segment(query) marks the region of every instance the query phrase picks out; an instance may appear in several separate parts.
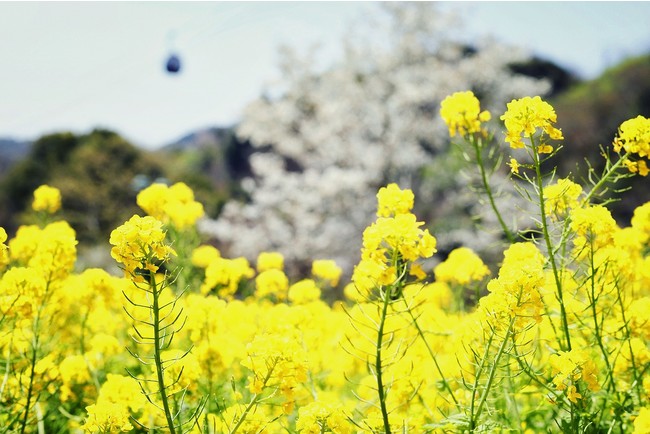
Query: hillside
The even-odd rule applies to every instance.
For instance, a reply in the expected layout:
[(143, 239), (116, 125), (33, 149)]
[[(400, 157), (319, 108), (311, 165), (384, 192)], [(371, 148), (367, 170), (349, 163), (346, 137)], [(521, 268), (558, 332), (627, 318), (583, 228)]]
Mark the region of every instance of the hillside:
[(7, 138), (0, 138), (0, 178), (17, 162), (23, 159), (28, 154), (31, 147), (31, 142), (27, 141), (20, 141)]
[[(624, 121), (639, 115), (650, 117), (650, 54), (629, 59), (606, 71), (598, 78), (590, 81), (579, 83), (551, 99), (551, 104), (555, 107), (558, 118), (558, 123), (564, 134), (564, 146), (559, 163), (558, 175), (565, 176), (572, 172), (578, 181), (586, 176), (586, 171), (577, 169), (577, 165), (585, 167), (585, 158), (598, 171), (602, 170), (604, 161), (600, 154), (599, 145), (608, 146), (616, 134), (618, 126)], [(623, 194), (622, 200), (613, 206), (614, 213), (621, 224), (628, 224), (633, 208), (650, 200), (650, 191), (647, 178), (636, 176), (621, 187), (634, 187), (634, 194)]]

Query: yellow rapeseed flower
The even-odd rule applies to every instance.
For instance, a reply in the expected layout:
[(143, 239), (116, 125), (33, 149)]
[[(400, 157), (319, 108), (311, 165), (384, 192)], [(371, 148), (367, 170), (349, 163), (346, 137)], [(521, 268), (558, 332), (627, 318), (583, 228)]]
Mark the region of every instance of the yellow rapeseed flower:
[(466, 285), (473, 281), (479, 281), (491, 273), (488, 268), (477, 254), (467, 247), (460, 247), (452, 251), (446, 260), (435, 267), (434, 272), (437, 281), (461, 285)]
[(352, 427), (338, 402), (326, 402), (316, 401), (300, 408), (296, 424), (296, 428), (303, 434), (320, 434), (324, 432), (329, 432), (337, 434), (345, 434), (352, 433)]
[(131, 377), (108, 373), (106, 377), (106, 381), (102, 384), (97, 402), (103, 403), (108, 402), (121, 405), (134, 411), (138, 411), (144, 407), (146, 402), (146, 398), (141, 389), (138, 381)]
[(5, 243), (7, 240), (7, 234), (4, 228), (0, 227), (0, 269), (6, 265), (9, 261), (9, 256), (8, 247)]
[(573, 402), (580, 397), (575, 388), (571, 389), (571, 387), (576, 385), (580, 381), (584, 383), (588, 389), (595, 392), (601, 389), (597, 377), (597, 367), (587, 351), (581, 350), (573, 349), (570, 351), (563, 351), (553, 354), (548, 358), (552, 369), (553, 383), (558, 391), (567, 391), (567, 397)]
[[(531, 138), (537, 131), (538, 127), (553, 140), (559, 140), (563, 139), (561, 131), (553, 126), (557, 119), (556, 113), (551, 105), (544, 101), (538, 96), (534, 97), (525, 97), (520, 99), (514, 100), (507, 104), (507, 111), (499, 118), (504, 121), (507, 132), (505, 140), (509, 143), (512, 148), (522, 148), (525, 146), (522, 138)], [(538, 148), (536, 151), (540, 153), (548, 153), (552, 151), (549, 144), (543, 143), (538, 143)]]
[(126, 432), (134, 429), (130, 422), (130, 414), (128, 410), (124, 405), (108, 402), (104, 402), (91, 405), (86, 408), (88, 415), (86, 421), (81, 428), (90, 433), (103, 433)]
[(321, 291), (312, 279), (303, 279), (290, 286), (288, 290), (288, 299), (294, 304), (305, 304), (320, 299)]
[(475, 97), (472, 91), (466, 91), (462, 92), (457, 92), (445, 98), (441, 103), (440, 115), (448, 127), (451, 138), (457, 134), (462, 137), (474, 133), (482, 132), (481, 124), (490, 120), (491, 118), (489, 111), (480, 111), (480, 101)]
[(205, 279), (199, 291), (204, 295), (216, 288), (217, 295), (224, 299), (231, 299), (236, 292), (242, 280), (252, 278), (255, 273), (246, 258), (242, 257), (231, 259), (222, 258), (220, 257), (211, 262), (206, 269), (205, 274)]
[(342, 273), (342, 269), (338, 266), (334, 260), (328, 260), (322, 259), (320, 260), (314, 260), (312, 263), (312, 274), (315, 276), (328, 282), (330, 286), (337, 286)]
[(650, 407), (642, 407), (639, 411), (638, 416), (634, 420), (634, 430), (633, 434), (650, 434)]
[(148, 270), (154, 273), (158, 270), (160, 263), (168, 260), (171, 255), (175, 253), (173, 249), (165, 243), (165, 233), (162, 228), (162, 222), (150, 216), (141, 217), (135, 214), (132, 218), (111, 232), (110, 239), (110, 244), (112, 244), (111, 255), (117, 262), (124, 265), (125, 276), (136, 281), (143, 281), (142, 277), (138, 275), (137, 270)]
[(617, 136), (614, 140), (614, 150), (619, 153), (622, 147), (627, 152), (642, 157), (650, 156), (650, 119), (639, 115), (635, 118), (624, 121), (619, 127)]
[(256, 267), (258, 272), (262, 272), (271, 269), (275, 269), (282, 270), (284, 267), (284, 257), (281, 253), (277, 252), (262, 252), (257, 256)]
[(487, 288), (490, 293), (486, 296), (480, 299), (479, 305), (480, 309), (487, 317), (492, 319), (491, 326), (496, 327), (504, 326), (508, 322), (502, 320), (516, 318), (515, 328), (523, 328), (531, 321), (540, 322), (544, 307), (541, 297), (540, 290), (545, 281), (544, 268), (545, 258), (534, 243), (529, 242), (513, 243), (504, 253), (504, 259), (497, 278), (493, 279), (488, 283)]
[(195, 224), (196, 221), (204, 215), (204, 210), (202, 204), (194, 200), (194, 196), (193, 192), (186, 184), (179, 182), (169, 187), (165, 184), (155, 183), (138, 193), (136, 201), (139, 206), (149, 215), (161, 221), (166, 224), (171, 223), (179, 229), (182, 230)]
[(216, 247), (209, 245), (201, 245), (193, 250), (191, 257), (191, 261), (194, 266), (201, 268), (207, 268), (209, 264), (217, 260), (221, 257), (221, 253)]
[(519, 162), (515, 159), (514, 158), (510, 158), (508, 165), (511, 169), (511, 173), (516, 174), (520, 173), (519, 172), (520, 166)]
[(569, 209), (575, 208), (579, 205), (578, 198), (582, 192), (582, 187), (568, 179), (560, 179), (555, 183), (547, 186), (543, 189), (543, 193), (546, 204), (545, 213), (550, 217), (557, 217), (564, 216)]
[(394, 183), (391, 183), (384, 187), (380, 188), (376, 196), (378, 201), (377, 212), (377, 217), (391, 217), (396, 215), (409, 213), (413, 207), (414, 201), (414, 193), (409, 189), (400, 189), (398, 185)]
[(53, 214), (61, 208), (61, 194), (59, 189), (46, 185), (42, 185), (34, 191), (34, 199), (32, 203), (32, 209), (38, 212), (42, 211), (51, 214)]
[(608, 246), (612, 243), (614, 235), (618, 228), (617, 224), (608, 208), (601, 205), (593, 205), (580, 208), (576, 208), (570, 211), (570, 215), (571, 221), (570, 226), (576, 235), (574, 239), (575, 251), (578, 255), (582, 254), (584, 249), (588, 247), (594, 251)]
[(282, 270), (274, 269), (269, 269), (260, 273), (259, 273), (255, 280), (256, 287), (255, 294), (256, 297), (261, 298), (269, 296), (273, 296), (280, 300), (285, 300), (287, 297), (287, 293), (289, 286), (288, 278)]

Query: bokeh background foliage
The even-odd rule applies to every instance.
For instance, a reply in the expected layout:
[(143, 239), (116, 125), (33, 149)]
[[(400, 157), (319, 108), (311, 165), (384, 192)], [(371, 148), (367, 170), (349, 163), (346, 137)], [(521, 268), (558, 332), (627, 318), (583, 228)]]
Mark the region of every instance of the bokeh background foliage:
[[(603, 73), (601, 77), (585, 82), (563, 66), (487, 39), (470, 44), (458, 42), (458, 27), (431, 3), (387, 3), (352, 29), (344, 44), (344, 58), (329, 68), (317, 67), (318, 52), (300, 53), (283, 46), (278, 54), (283, 81), (268, 87), (258, 99), (252, 101), (237, 124), (200, 130), (157, 150), (139, 149), (112, 131), (97, 130), (84, 134), (62, 132), (41, 137), (32, 143), (1, 141), (0, 190), (0, 224), (11, 233), (22, 223), (26, 223), (31, 191), (44, 182), (61, 189), (64, 199), (64, 216), (76, 230), (83, 247), (103, 243), (109, 231), (133, 213), (136, 192), (157, 180), (169, 183), (185, 181), (204, 205), (208, 219), (200, 225), (205, 235), (226, 252), (251, 258), (260, 250), (275, 250), (284, 253), (290, 273), (297, 275), (306, 270), (312, 257), (333, 257), (349, 272), (360, 244), (359, 233), (372, 218), (372, 192), (391, 181), (416, 191), (416, 211), (434, 231), (446, 234), (439, 239), (442, 256), (458, 245), (467, 245), (489, 256), (495, 235), (471, 230), (467, 222), (493, 223), (481, 203), (475, 202), (466, 190), (472, 179), (458, 173), (464, 157), (453, 149), (435, 112), (442, 98), (453, 91), (471, 89), (488, 109), (499, 112), (511, 98), (537, 94), (544, 96), (557, 108), (558, 123), (567, 138), (557, 175), (573, 174), (577, 181), (586, 175), (577, 168), (586, 158), (597, 170), (602, 163), (598, 144), (609, 145), (621, 121), (635, 114), (648, 115), (650, 108), (650, 55), (629, 59)], [(647, 189), (638, 188), (613, 206), (613, 213), (620, 222), (628, 221), (635, 206), (647, 201)], [(497, 184), (507, 170), (502, 164), (495, 173)]]

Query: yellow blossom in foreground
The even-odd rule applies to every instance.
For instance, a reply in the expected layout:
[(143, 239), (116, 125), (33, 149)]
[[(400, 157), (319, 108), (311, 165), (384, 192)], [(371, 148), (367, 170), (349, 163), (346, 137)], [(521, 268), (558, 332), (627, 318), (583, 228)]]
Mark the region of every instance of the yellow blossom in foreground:
[(321, 402), (317, 401), (300, 408), (296, 424), (296, 428), (303, 434), (320, 434), (324, 432), (329, 432), (337, 434), (345, 434), (352, 433), (352, 427), (348, 420), (339, 403), (331, 402)]
[(13, 267), (4, 273), (0, 279), (0, 306), (1, 314), (15, 316), (22, 318), (30, 318), (37, 310), (47, 290), (47, 282), (43, 276), (35, 270), (25, 267)]
[(9, 249), (11, 260), (21, 265), (25, 265), (37, 270), (49, 281), (66, 278), (73, 269), (76, 259), (76, 247), (77, 243), (75, 230), (65, 221), (58, 221), (48, 224), (44, 229), (34, 225), (26, 226), (21, 226), (18, 230), (15, 237), (9, 242)]
[(601, 205), (595, 205), (582, 208), (573, 209), (570, 213), (571, 222), (570, 226), (577, 236), (574, 239), (575, 250), (578, 255), (584, 253), (584, 249), (595, 251), (600, 248), (608, 246), (612, 243), (613, 237), (618, 227), (609, 210), (605, 207)]
[[(539, 128), (553, 140), (559, 140), (563, 139), (561, 131), (553, 126), (557, 119), (556, 113), (551, 105), (544, 101), (538, 96), (532, 97), (525, 97), (520, 99), (514, 100), (507, 104), (507, 111), (499, 118), (504, 121), (507, 132), (505, 141), (509, 143), (512, 148), (522, 148), (525, 146), (522, 138), (529, 138), (533, 136)], [(537, 152), (544, 153), (549, 153), (548, 143), (537, 143), (538, 147)]]
[(637, 232), (640, 238), (641, 243), (646, 243), (650, 238), (650, 202), (646, 202), (646, 203), (640, 206), (635, 209), (631, 221), (632, 228)]
[(600, 390), (600, 386), (598, 382), (596, 365), (587, 352), (574, 349), (568, 352), (562, 351), (551, 355), (549, 359), (552, 368), (553, 382), (557, 390), (562, 391), (566, 390), (568, 398), (574, 402), (572, 398), (579, 398), (575, 388), (569, 388), (576, 385), (580, 381), (584, 382), (587, 388), (594, 392)]
[(107, 402), (121, 405), (134, 411), (138, 411), (144, 407), (146, 402), (146, 398), (141, 389), (138, 381), (131, 377), (108, 373), (106, 379), (106, 381), (102, 384), (99, 395), (98, 401), (103, 403)]
[(560, 179), (555, 183), (547, 186), (543, 189), (543, 193), (546, 205), (545, 211), (548, 217), (557, 217), (565, 215), (569, 209), (575, 208), (579, 205), (578, 198), (582, 192), (582, 187), (568, 179)]
[(42, 185), (34, 191), (34, 199), (32, 205), (32, 209), (37, 212), (41, 211), (52, 214), (59, 210), (61, 207), (61, 194), (59, 189), (46, 185)]
[(647, 176), (650, 171), (645, 161), (646, 160), (640, 160), (636, 161), (624, 160), (624, 164), (628, 170), (632, 173), (637, 173), (642, 176)]
[(86, 421), (82, 427), (86, 432), (93, 433), (102, 433), (127, 432), (134, 429), (130, 422), (130, 414), (127, 408), (123, 405), (109, 402), (103, 402), (86, 407), (88, 414)]
[(511, 158), (508, 164), (508, 165), (511, 169), (511, 173), (516, 174), (518, 174), (519, 173), (520, 165), (518, 161), (516, 159), (512, 158)]
[(414, 203), (414, 193), (409, 189), (401, 190), (397, 184), (392, 183), (384, 187), (380, 188), (376, 196), (378, 201), (377, 212), (377, 217), (391, 217), (400, 214), (405, 214), (410, 212)]
[(241, 364), (250, 370), (248, 387), (251, 393), (260, 394), (267, 388), (272, 388), (280, 392), (287, 404), (293, 404), (295, 391), (307, 380), (308, 368), (307, 361), (308, 359), (299, 334), (294, 330), (286, 329), (281, 333), (267, 333), (256, 335), (252, 342), (247, 345), (246, 350), (247, 357), (241, 360)]
[(545, 280), (543, 267), (546, 260), (534, 243), (529, 242), (513, 243), (504, 253), (504, 260), (497, 278), (491, 280), (486, 287), (490, 293), (479, 300), (480, 311), (486, 315), (493, 327), (505, 326), (509, 320), (517, 318), (515, 324), (516, 329), (523, 328), (532, 321), (539, 323), (544, 309), (540, 293), (540, 289)]
[(111, 232), (110, 243), (114, 246), (111, 250), (111, 256), (119, 263), (123, 264), (126, 277), (139, 281), (144, 280), (136, 271), (145, 269), (154, 273), (158, 270), (160, 262), (166, 262), (171, 255), (176, 253), (171, 247), (165, 244), (165, 233), (162, 228), (162, 222), (150, 216), (141, 217), (135, 214), (132, 218)]
[(650, 434), (650, 407), (644, 407), (639, 410), (638, 416), (634, 419), (634, 430), (633, 434)]
[(445, 98), (441, 103), (440, 115), (448, 127), (451, 138), (457, 134), (462, 137), (468, 134), (476, 133), (482, 131), (481, 124), (490, 120), (491, 116), (489, 112), (480, 110), (480, 103), (471, 90), (462, 92), (457, 92)]
[(650, 119), (639, 115), (635, 118), (627, 120), (620, 125), (618, 130), (618, 134), (614, 141), (614, 150), (619, 153), (622, 147), (628, 153), (635, 154), (640, 157), (645, 157), (650, 156)]

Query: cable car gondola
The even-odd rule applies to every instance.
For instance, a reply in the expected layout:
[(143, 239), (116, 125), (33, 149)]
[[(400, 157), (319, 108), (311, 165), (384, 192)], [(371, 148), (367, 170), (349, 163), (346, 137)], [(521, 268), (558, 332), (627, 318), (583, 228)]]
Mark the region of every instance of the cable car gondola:
[(180, 58), (175, 54), (171, 54), (168, 58), (166, 64), (166, 71), (171, 74), (175, 74), (179, 73), (181, 66)]

